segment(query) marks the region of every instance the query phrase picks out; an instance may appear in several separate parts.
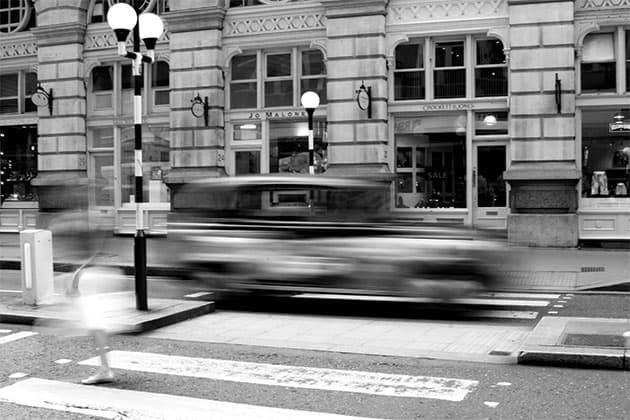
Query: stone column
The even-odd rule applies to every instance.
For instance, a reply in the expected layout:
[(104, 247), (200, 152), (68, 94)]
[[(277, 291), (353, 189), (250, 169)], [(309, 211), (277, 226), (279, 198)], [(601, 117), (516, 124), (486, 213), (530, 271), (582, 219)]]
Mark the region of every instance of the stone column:
[[(387, 163), (388, 125), (387, 94), (387, 66), (385, 38), (386, 32), (385, 28), (386, 0), (320, 0), (325, 7), (327, 22), (327, 43), (328, 151), (329, 168), (327, 173), (345, 176), (361, 176), (392, 180), (392, 175)], [(372, 98), (372, 118), (368, 119), (367, 112), (359, 108), (356, 101), (356, 92), (362, 83), (371, 88)]]
[[(171, 131), (171, 170), (165, 179), (172, 189), (172, 208), (191, 207), (196, 201), (195, 197), (182, 193), (180, 187), (185, 183), (199, 178), (225, 175), (224, 162), (225, 147), (224, 134), (224, 88), (222, 40), (222, 29), (225, 12), (225, 6), (223, 0), (170, 0), (170, 12), (164, 15), (170, 34), (170, 71), (171, 105), (170, 123)], [(203, 99), (208, 98), (208, 123), (206, 127), (204, 118), (195, 118), (190, 111), (191, 101), (198, 94)]]
[[(574, 1), (530, 0), (509, 0), (510, 62), (511, 166), (504, 174), (511, 187), (511, 213), (508, 217), (508, 240), (515, 244), (539, 246), (576, 246), (578, 238), (577, 197), (577, 185), (580, 175), (576, 162), (575, 128)], [(556, 99), (556, 74), (561, 83), (561, 106), (559, 111)]]
[(53, 90), (53, 102), (52, 115), (47, 107), (39, 107), (38, 112), (38, 174), (32, 183), (36, 187), (39, 198), (40, 208), (66, 208), (87, 206), (88, 196), (87, 192), (86, 133), (86, 89), (84, 85), (83, 59), (84, 39), (86, 28), (86, 8), (76, 0), (58, 0), (54, 3), (39, 1), (35, 3), (37, 15), (37, 27), (30, 30), (35, 34), (38, 44), (38, 80), (47, 91)]

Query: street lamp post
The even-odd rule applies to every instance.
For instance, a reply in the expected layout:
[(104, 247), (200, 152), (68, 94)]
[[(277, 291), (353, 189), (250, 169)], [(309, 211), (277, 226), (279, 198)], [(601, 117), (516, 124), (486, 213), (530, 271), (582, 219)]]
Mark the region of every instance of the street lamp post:
[[(143, 13), (138, 15), (133, 7), (125, 3), (118, 3), (109, 8), (107, 15), (107, 22), (114, 32), (118, 43), (118, 54), (133, 61), (132, 70), (134, 85), (134, 98), (133, 102), (134, 116), (134, 137), (135, 141), (134, 156), (135, 191), (136, 213), (136, 233), (134, 237), (134, 255), (136, 306), (138, 310), (148, 310), (147, 295), (146, 260), (146, 239), (144, 230), (143, 211), (143, 175), (142, 140), (142, 63), (151, 64), (154, 60), (154, 50), (157, 40), (162, 34), (164, 29), (162, 20), (156, 15), (152, 13)], [(133, 51), (129, 52), (126, 48), (126, 40), (133, 29)], [(146, 55), (140, 54), (140, 37), (144, 41), (147, 51)]]
[(320, 101), (318, 94), (312, 91), (306, 91), (301, 97), (301, 104), (305, 109), (308, 115), (308, 131), (309, 135), (308, 139), (309, 155), (309, 175), (315, 175), (314, 158), (314, 144), (313, 121), (313, 115), (315, 110), (318, 106)]

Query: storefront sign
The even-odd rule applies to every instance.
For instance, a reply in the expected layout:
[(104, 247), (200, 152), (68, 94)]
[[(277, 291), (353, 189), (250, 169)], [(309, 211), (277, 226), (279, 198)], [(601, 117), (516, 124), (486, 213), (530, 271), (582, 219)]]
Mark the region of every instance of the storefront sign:
[(300, 110), (298, 111), (275, 111), (257, 112), (253, 112), (249, 114), (248, 119), (260, 120), (261, 119), (280, 119), (301, 118), (305, 118), (308, 116), (305, 110)]
[(469, 103), (446, 103), (442, 104), (425, 104), (420, 106), (421, 111), (429, 112), (432, 111), (459, 111), (472, 109), (472, 105)]

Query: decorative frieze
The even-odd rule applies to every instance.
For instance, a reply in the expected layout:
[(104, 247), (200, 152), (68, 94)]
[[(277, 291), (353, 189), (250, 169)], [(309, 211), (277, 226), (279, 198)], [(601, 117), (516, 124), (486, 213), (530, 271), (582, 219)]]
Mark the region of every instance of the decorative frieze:
[(579, 10), (598, 10), (602, 9), (625, 8), (630, 8), (630, 0), (578, 0), (576, 3), (576, 8)]
[(8, 43), (4, 43), (0, 44), (0, 58), (11, 58), (31, 56), (37, 55), (37, 44), (35, 40), (31, 40), (29, 41), (14, 42)]
[[(108, 48), (109, 49), (116, 48), (117, 42), (113, 32), (108, 26), (99, 28), (92, 28), (88, 29), (85, 39), (85, 45), (84, 43), (85, 50), (96, 50)], [(169, 43), (170, 39), (170, 32), (165, 31), (158, 41), (158, 45), (164, 43)], [(127, 39), (127, 45), (130, 50), (133, 46), (133, 40), (131, 36)]]
[(269, 16), (228, 17), (225, 22), (224, 32), (224, 36), (246, 35), (272, 33), (297, 31), (325, 28), (325, 17), (323, 12), (313, 12), (311, 13), (301, 13), (279, 16), (276, 14)]
[(391, 1), (388, 7), (387, 24), (415, 23), (440, 19), (460, 19), (486, 17), (507, 17), (507, 0), (485, 0), (481, 1), (477, 0), (444, 0), (438, 1), (430, 0), (414, 1), (405, 0), (403, 1)]

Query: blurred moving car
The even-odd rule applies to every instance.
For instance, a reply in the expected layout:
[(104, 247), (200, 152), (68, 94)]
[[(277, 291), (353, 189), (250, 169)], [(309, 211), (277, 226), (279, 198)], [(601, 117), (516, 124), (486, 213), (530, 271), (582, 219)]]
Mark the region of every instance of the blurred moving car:
[(394, 219), (388, 208), (390, 198), (388, 185), (382, 182), (324, 176), (284, 175), (270, 174), (206, 179), (188, 184), (180, 191), (194, 198), (194, 208), (176, 212), (169, 223), (169, 238), (181, 241), (179, 258), (190, 275), (208, 282), (218, 295), (246, 292), (284, 294), (311, 292), (342, 294), (361, 294), (414, 297), (456, 298), (492, 288), (496, 281), (492, 262), (497, 260), (500, 250), (495, 242), (475, 237), (472, 231), (462, 228), (417, 224)]

